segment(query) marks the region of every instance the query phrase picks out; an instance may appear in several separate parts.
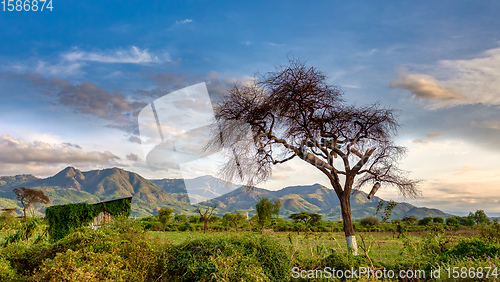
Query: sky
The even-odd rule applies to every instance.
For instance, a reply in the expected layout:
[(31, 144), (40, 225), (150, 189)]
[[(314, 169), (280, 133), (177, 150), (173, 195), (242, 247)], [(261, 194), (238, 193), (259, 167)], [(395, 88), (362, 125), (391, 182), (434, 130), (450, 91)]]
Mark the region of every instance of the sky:
[[(317, 1), (306, 6), (303, 1), (88, 1), (53, 0), (53, 11), (0, 11), (0, 110), (0, 175), (32, 174), (41, 177), (51, 176), (69, 165), (84, 170), (118, 167), (138, 173), (147, 178), (194, 177), (213, 172), (217, 167), (209, 157), (191, 163), (177, 164), (179, 169), (158, 169), (147, 162), (144, 136), (139, 129), (139, 113), (166, 95), (179, 89), (203, 83), (210, 100), (216, 98), (237, 81), (245, 81), (287, 63), (289, 58), (301, 59), (327, 74), (329, 83), (342, 87), (347, 101), (360, 106), (378, 102), (384, 107), (397, 110), (401, 127), (394, 142), (409, 149), (400, 165), (412, 178), (421, 179), (422, 198), (405, 200), (394, 189), (382, 189), (376, 194), (386, 200), (392, 199), (460, 214), (481, 209), (491, 216), (500, 216), (500, 170), (496, 162), (500, 157), (500, 10), (498, 1)], [(279, 189), (287, 186), (320, 183), (328, 187), (328, 179), (312, 166), (295, 160), (275, 167), (270, 181), (257, 186), (269, 189)], [(181, 106), (177, 111), (187, 117)]]

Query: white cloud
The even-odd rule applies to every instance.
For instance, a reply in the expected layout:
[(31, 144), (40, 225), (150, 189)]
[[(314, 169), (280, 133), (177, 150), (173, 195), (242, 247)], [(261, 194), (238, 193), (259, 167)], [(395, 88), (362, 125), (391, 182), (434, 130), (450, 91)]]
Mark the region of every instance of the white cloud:
[(66, 164), (70, 165), (75, 164), (112, 164), (120, 158), (108, 151), (102, 152), (92, 151), (87, 153), (71, 144), (54, 145), (40, 141), (28, 142), (23, 139), (16, 139), (11, 136), (5, 134), (0, 136), (0, 163), (4, 165), (13, 164), (36, 164), (55, 165)]
[(157, 63), (161, 62), (159, 58), (153, 54), (150, 53), (148, 49), (142, 49), (142, 50), (135, 46), (133, 46), (128, 50), (124, 50), (122, 49), (113, 51), (103, 52), (102, 51), (96, 52), (87, 52), (78, 50), (70, 52), (63, 54), (63, 59), (67, 61), (74, 62), (80, 62), (85, 61), (105, 63), (127, 63), (138, 64)]
[(64, 77), (78, 75), (82, 73), (81, 69), (85, 64), (81, 62), (62, 62), (55, 64), (51, 64), (44, 61), (39, 61), (34, 69), (36, 73), (43, 74), (50, 77)]
[(183, 19), (185, 20), (177, 21), (176, 20), (176, 24), (185, 24), (193, 22), (193, 20), (191, 19)]

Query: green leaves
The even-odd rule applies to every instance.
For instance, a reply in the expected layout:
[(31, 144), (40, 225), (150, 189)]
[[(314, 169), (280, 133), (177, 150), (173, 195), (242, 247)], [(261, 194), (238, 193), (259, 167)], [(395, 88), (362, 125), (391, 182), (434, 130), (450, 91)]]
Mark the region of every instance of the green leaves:
[(87, 203), (70, 204), (53, 206), (46, 208), (46, 218), (49, 223), (49, 234), (52, 239), (57, 240), (63, 238), (73, 230), (86, 225), (92, 222), (94, 218), (102, 212), (106, 212), (113, 216), (124, 216), (129, 217), (131, 210), (130, 197), (118, 200), (100, 203), (92, 205)]

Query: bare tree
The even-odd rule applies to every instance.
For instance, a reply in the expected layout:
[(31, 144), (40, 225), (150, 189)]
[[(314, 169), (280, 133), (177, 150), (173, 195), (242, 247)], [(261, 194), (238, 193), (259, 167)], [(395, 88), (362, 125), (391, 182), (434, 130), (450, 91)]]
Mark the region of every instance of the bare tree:
[(27, 217), (26, 212), (27, 208), (35, 204), (36, 203), (41, 203), (46, 204), (50, 202), (50, 201), (49, 197), (45, 195), (43, 191), (29, 188), (20, 187), (18, 188), (13, 189), (13, 191), (16, 195), (18, 200), (20, 201), (23, 206), (24, 217), (25, 219), (26, 225), (27, 223)]
[(196, 209), (196, 210), (200, 215), (200, 216), (204, 223), (204, 232), (205, 234), (208, 228), (208, 223), (216, 208), (216, 207), (214, 204), (213, 206), (207, 207), (205, 211), (202, 213), (199, 206)]
[(297, 60), (290, 60), (289, 65), (280, 67), (273, 71), (260, 76), (254, 82), (236, 84), (215, 108), (218, 134), (206, 147), (212, 149), (230, 149), (226, 163), (221, 170), (221, 177), (230, 181), (236, 178), (247, 182), (249, 186), (265, 180), (271, 175), (273, 165), (282, 163), (298, 158), (314, 166), (327, 176), (340, 201), (346, 239), (350, 251), (357, 254), (357, 248), (351, 216), (350, 196), (353, 189), (358, 189), (365, 184), (381, 183), (397, 187), (404, 196), (415, 196), (419, 194), (416, 185), (419, 181), (406, 178), (406, 173), (397, 167), (398, 162), (405, 152), (406, 148), (395, 145), (392, 140), (399, 126), (393, 110), (380, 108), (379, 104), (360, 107), (349, 105), (342, 99), (343, 92), (339, 87), (328, 84), (326, 76), (320, 71)]

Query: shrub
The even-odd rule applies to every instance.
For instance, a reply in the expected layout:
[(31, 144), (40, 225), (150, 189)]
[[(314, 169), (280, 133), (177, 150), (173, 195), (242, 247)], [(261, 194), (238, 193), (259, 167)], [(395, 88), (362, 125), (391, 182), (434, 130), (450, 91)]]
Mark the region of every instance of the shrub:
[(338, 252), (334, 252), (322, 260), (322, 266), (327, 267), (331, 267), (336, 269), (345, 270), (353, 268), (356, 269), (360, 267), (365, 267), (369, 265), (369, 261), (365, 255), (358, 255), (356, 256), (349, 253)]
[(444, 219), (441, 217), (435, 217), (432, 219), (434, 223), (444, 223)]
[(2, 257), (0, 257), (0, 281), (8, 282), (11, 281), (18, 281), (17, 275), (16, 271), (12, 267), (9, 261)]
[[(1, 250), (3, 254), (20, 276), (30, 277), (31, 281), (69, 281), (73, 279), (77, 281), (100, 281), (104, 280), (111, 281), (154, 281), (160, 274), (160, 252), (155, 250), (149, 241), (145, 239), (140, 222), (118, 218), (108, 226), (94, 230), (85, 227), (75, 230), (61, 240), (54, 242), (47, 240), (37, 241), (25, 241), (13, 243)], [(61, 271), (68, 274), (63, 275)]]
[(459, 258), (468, 257), (475, 258), (496, 257), (500, 256), (500, 245), (497, 243), (485, 241), (480, 238), (472, 237), (474, 238), (462, 238), (460, 242), (456, 245), (451, 248), (451, 250), (445, 253), (445, 259), (451, 256)]
[(361, 225), (362, 225), (366, 227), (371, 227), (375, 226), (379, 223), (379, 219), (377, 217), (373, 216), (369, 216), (360, 220)]
[(496, 223), (493, 224), (488, 226), (482, 226), (481, 231), (481, 237), (489, 241), (499, 242), (500, 244), (500, 224)]
[(446, 225), (456, 226), (460, 224), (460, 217), (456, 216), (452, 216), (454, 217), (450, 217), (446, 219)]
[(169, 276), (169, 281), (207, 281), (213, 278), (222, 278), (230, 275), (232, 281), (238, 280), (245, 281), (287, 281), (290, 279), (291, 263), (290, 258), (282, 245), (275, 241), (265, 236), (240, 236), (236, 237), (222, 238), (201, 239), (190, 241), (174, 247), (167, 251), (165, 265), (166, 271)]
[(423, 218), (418, 221), (418, 225), (424, 226), (428, 225), (433, 221), (432, 217), (425, 217)]

